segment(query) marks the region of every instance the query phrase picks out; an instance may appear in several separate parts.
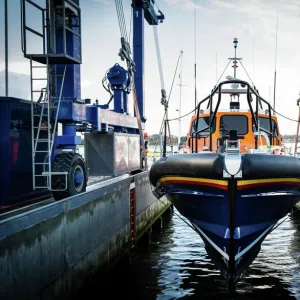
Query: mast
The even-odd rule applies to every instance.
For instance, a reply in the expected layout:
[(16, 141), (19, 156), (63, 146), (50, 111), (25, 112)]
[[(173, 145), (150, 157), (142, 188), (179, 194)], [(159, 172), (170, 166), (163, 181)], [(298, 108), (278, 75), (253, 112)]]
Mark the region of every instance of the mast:
[(236, 38), (234, 38), (234, 42), (233, 40), (235, 50), (235, 54), (233, 63), (234, 65), (233, 64), (234, 72), (234, 78), (236, 78), (236, 68), (238, 67), (237, 64), (236, 50), (238, 42), (238, 39)]
[[(236, 68), (238, 68), (237, 62), (242, 60), (242, 58), (238, 58), (236, 55), (236, 53), (238, 42), (238, 38), (234, 38), (233, 42), (235, 51), (234, 56), (234, 57), (227, 58), (230, 60), (228, 64), (229, 64), (232, 60), (233, 64), (232, 66), (234, 70), (234, 74), (233, 78), (236, 78)], [(226, 78), (232, 77), (229, 75)], [(224, 74), (224, 71), (225, 71), (227, 67), (225, 69), (223, 72)]]
[(255, 63), (255, 25), (254, 23), (253, 36), (253, 78), (255, 82), (254, 76), (255, 72), (255, 67), (254, 69)]
[(218, 80), (218, 55), (216, 52), (216, 83)]
[[(295, 143), (294, 156), (296, 156), (297, 150), (298, 146), (297, 148), (298, 140), (299, 133), (300, 117), (300, 97), (297, 101), (298, 111), (298, 117), (297, 128), (295, 140)], [(300, 96), (300, 93), (299, 94)]]
[(178, 147), (179, 147), (181, 135), (181, 107), (182, 91), (182, 63), (183, 51), (181, 50), (181, 63), (180, 80), (180, 90), (179, 107), (179, 130), (178, 137), (179, 135), (178, 142)]
[(196, 114), (197, 100), (197, 95), (196, 78), (196, 7), (195, 0), (194, 1), (194, 57), (195, 55), (194, 60), (194, 74), (195, 96), (194, 94), (195, 100), (195, 112)]
[(275, 116), (275, 109), (276, 93), (276, 75), (277, 59), (277, 40), (278, 24), (278, 7), (277, 9), (277, 13), (276, 30), (276, 37), (275, 54), (275, 64), (274, 81), (274, 93), (273, 97), (274, 95), (273, 104), (273, 113)]

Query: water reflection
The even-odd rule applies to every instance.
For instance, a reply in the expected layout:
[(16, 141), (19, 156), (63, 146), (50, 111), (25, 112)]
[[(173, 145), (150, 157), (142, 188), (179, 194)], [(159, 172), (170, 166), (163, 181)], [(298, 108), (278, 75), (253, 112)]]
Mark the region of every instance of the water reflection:
[(140, 243), (134, 259), (131, 264), (125, 258), (103, 279), (96, 278), (90, 284), (88, 289), (97, 293), (107, 292), (112, 296), (120, 298), (118, 294), (121, 290), (123, 295), (132, 299), (253, 299), (260, 298), (277, 299), (300, 299), (300, 277), (299, 273), (300, 261), (300, 213), (282, 224), (266, 238), (257, 257), (244, 274), (234, 294), (228, 293), (226, 283), (207, 255), (202, 241), (196, 233), (175, 215), (164, 219), (164, 224), (162, 232), (153, 232), (151, 247), (144, 243)]

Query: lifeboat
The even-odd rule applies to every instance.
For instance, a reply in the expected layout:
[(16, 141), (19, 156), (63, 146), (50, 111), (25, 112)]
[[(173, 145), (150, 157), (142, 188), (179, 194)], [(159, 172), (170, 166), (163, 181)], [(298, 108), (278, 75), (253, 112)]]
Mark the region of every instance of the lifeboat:
[(154, 195), (158, 198), (165, 196), (188, 221), (204, 242), (207, 253), (226, 279), (229, 287), (235, 288), (243, 273), (253, 261), (259, 252), (262, 243), (268, 234), (276, 228), (278, 221), (285, 217), (300, 200), (300, 160), (296, 157), (285, 155), (277, 118), (272, 113), (272, 108), (269, 103), (260, 96), (257, 90), (246, 81), (238, 79), (235, 76), (219, 83), (214, 89), (209, 96), (199, 102), (196, 113), (191, 119), (186, 145), (187, 153), (162, 158), (152, 165), (149, 175)]

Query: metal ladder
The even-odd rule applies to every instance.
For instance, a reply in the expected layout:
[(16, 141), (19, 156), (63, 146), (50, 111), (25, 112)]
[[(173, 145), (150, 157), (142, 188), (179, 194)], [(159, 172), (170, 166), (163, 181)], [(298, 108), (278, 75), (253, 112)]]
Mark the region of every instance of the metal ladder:
[[(57, 129), (58, 117), (61, 102), (65, 76), (67, 66), (65, 65), (63, 73), (59, 75), (51, 73), (51, 65), (49, 65), (49, 57), (47, 56), (45, 65), (33, 65), (31, 56), (30, 59), (30, 71), (31, 93), (31, 115), (32, 149), (32, 163), (33, 189), (47, 189), (52, 190), (52, 175), (65, 175), (66, 180), (65, 191), (67, 188), (67, 178), (68, 172), (51, 172), (52, 154)], [(59, 99), (56, 107), (56, 114), (54, 120), (54, 124), (52, 127), (51, 112), (53, 109), (49, 83), (50, 75), (56, 81), (56, 76), (62, 76), (62, 78)], [(34, 77), (33, 70), (38, 68), (42, 68), (46, 69), (46, 78), (40, 77)], [(41, 90), (35, 89), (34, 82), (37, 81), (46, 81), (46, 87)], [(36, 102), (34, 95), (37, 93), (41, 93), (40, 97)], [(41, 184), (39, 177), (46, 177), (45, 183)], [(41, 133), (47, 131), (46, 135)], [(36, 181), (40, 181), (39, 185)]]

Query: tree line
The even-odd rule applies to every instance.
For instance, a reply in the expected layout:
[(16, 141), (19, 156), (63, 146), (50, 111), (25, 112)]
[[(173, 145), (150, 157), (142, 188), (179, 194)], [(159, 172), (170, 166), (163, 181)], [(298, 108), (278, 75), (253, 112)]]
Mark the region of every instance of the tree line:
[[(291, 135), (289, 135), (285, 134), (287, 135), (282, 135), (282, 138), (284, 142), (295, 142), (296, 138), (296, 135), (295, 134)], [(299, 136), (299, 140), (300, 142), (300, 138)]]
[[(161, 136), (158, 134), (152, 134), (154, 135), (149, 135), (148, 140), (149, 147), (150, 146), (159, 146), (161, 141)], [(175, 136), (171, 135), (171, 140), (169, 136), (167, 136), (167, 146), (170, 146), (172, 141), (172, 145), (178, 145), (178, 136)], [(182, 144), (186, 142), (186, 136), (181, 136), (180, 139), (180, 143)]]
[[(148, 144), (153, 146), (157, 146), (160, 145), (161, 136), (158, 134), (152, 134), (154, 135), (149, 135), (148, 140)], [(291, 135), (288, 135), (286, 134), (281, 136), (284, 142), (295, 142), (296, 136), (295, 134)], [(178, 137), (176, 136), (171, 136), (173, 146), (174, 145), (178, 145)], [(181, 136), (180, 139), (180, 143), (186, 144), (186, 136)], [(170, 139), (167, 135), (167, 145), (170, 146)], [(300, 141), (300, 136), (299, 138), (299, 143)]]

